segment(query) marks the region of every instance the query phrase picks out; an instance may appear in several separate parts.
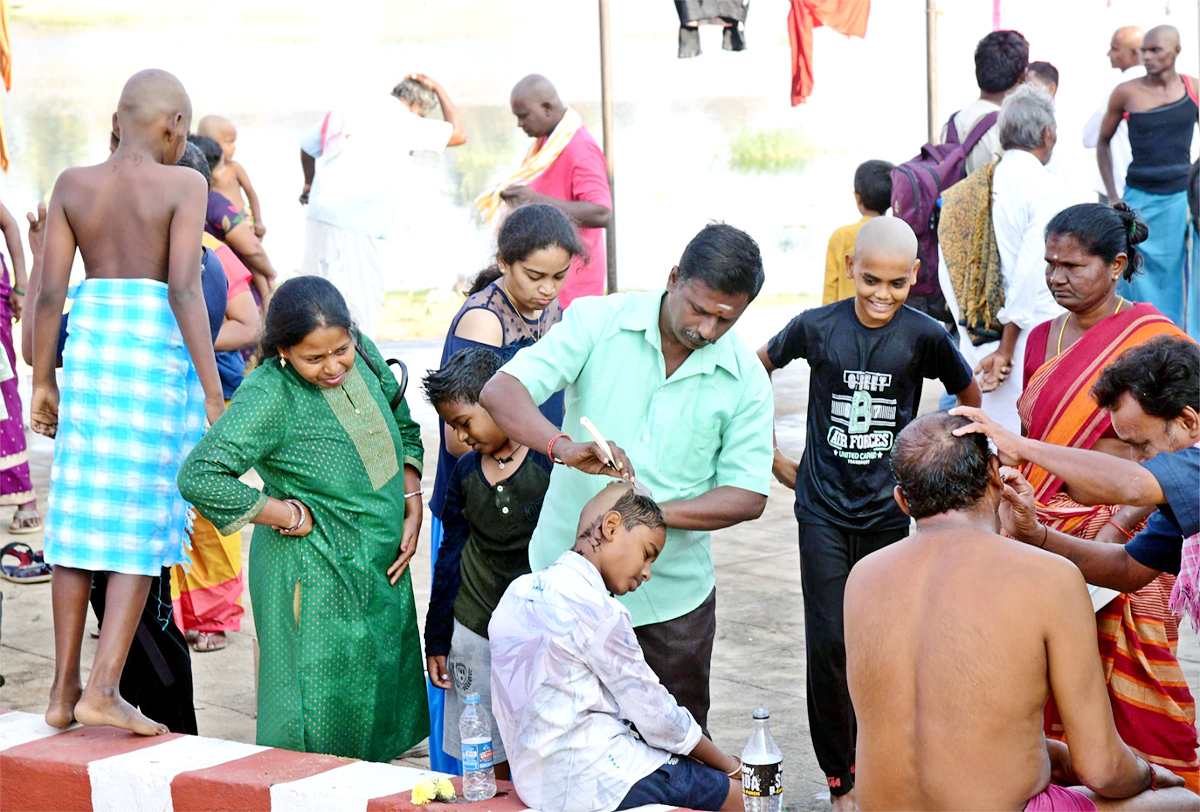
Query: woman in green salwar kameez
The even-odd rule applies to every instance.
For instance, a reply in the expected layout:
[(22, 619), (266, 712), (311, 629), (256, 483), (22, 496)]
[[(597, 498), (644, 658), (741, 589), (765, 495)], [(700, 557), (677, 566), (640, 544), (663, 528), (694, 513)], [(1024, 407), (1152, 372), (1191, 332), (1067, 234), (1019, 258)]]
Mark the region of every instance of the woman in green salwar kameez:
[[(373, 343), (355, 331), (343, 298), (327, 280), (300, 276), (280, 286), (266, 316), (262, 364), (242, 383), (225, 413), (197, 445), (180, 470), (178, 484), (185, 498), (224, 535), (256, 523), (249, 555), (249, 586), (260, 648), (257, 744), (378, 761), (391, 760), (426, 737), (429, 730), (421, 650), (408, 563), (415, 551), (422, 510), (420, 482), (423, 450), (419, 429), (402, 399), (393, 412), (388, 406), (399, 387)], [(266, 485), (261, 493), (238, 480), (253, 467)]]

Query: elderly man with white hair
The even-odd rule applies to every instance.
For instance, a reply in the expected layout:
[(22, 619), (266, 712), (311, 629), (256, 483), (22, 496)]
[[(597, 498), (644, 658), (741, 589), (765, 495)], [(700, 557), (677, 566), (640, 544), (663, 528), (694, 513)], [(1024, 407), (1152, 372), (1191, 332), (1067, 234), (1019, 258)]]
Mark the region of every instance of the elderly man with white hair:
[[(1003, 153), (992, 175), (991, 218), (1003, 285), (1003, 305), (994, 314), (1000, 326), (1000, 339), (975, 344), (959, 318), (959, 302), (951, 302), (958, 327), (960, 352), (977, 373), (983, 393), (983, 409), (1005, 428), (1019, 434), (1020, 424), (1016, 403), (1024, 387), (1020, 369), (1029, 329), (1061, 312), (1045, 283), (1044, 230), (1048, 221), (1070, 202), (1060, 180), (1046, 168), (1056, 142), (1055, 109), (1051, 97), (1042, 89), (1026, 83), (1009, 94), (1003, 102), (998, 122)], [(939, 273), (947, 274), (944, 261)]]

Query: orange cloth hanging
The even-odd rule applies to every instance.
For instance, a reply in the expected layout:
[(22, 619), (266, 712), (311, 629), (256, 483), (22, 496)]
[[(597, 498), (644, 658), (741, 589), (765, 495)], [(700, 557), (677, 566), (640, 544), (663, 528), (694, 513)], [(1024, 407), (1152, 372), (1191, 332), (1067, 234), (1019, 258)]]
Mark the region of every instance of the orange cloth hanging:
[(840, 33), (861, 38), (865, 36), (871, 0), (790, 0), (788, 28), (792, 60), (792, 78), (791, 101), (793, 106), (803, 103), (811, 93), (814, 85), (813, 56), (813, 29), (824, 24)]
[[(0, 0), (0, 76), (3, 80), (6, 92), (11, 90), (12, 67), (12, 51), (8, 27), (9, 9), (7, 0)], [(9, 154), (3, 127), (2, 115), (0, 115), (0, 168), (7, 173), (9, 166)]]

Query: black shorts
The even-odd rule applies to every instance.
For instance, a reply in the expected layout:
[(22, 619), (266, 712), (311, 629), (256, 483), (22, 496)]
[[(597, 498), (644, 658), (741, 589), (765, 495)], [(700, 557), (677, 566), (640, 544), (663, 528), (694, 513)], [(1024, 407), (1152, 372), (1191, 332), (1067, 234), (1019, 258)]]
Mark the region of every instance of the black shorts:
[(646, 805), (659, 804), (701, 810), (719, 810), (724, 803), (730, 790), (730, 778), (721, 771), (698, 762), (688, 757), (672, 755), (661, 767), (635, 784), (616, 809), (623, 810)]

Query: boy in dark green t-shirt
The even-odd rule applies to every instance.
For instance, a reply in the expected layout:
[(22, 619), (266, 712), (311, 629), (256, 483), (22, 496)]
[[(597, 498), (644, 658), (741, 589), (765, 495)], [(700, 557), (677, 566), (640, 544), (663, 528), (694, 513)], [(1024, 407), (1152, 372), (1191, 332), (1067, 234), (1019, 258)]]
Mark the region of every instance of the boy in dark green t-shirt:
[(502, 367), (502, 358), (489, 348), (464, 349), (451, 356), (442, 369), (429, 373), (423, 383), (425, 394), (447, 426), (470, 451), (459, 458), (450, 477), (442, 517), (444, 536), (438, 551), (425, 632), (428, 673), (433, 686), (447, 690), (444, 715), (443, 750), (455, 759), (461, 756), (457, 725), (468, 693), (479, 693), (492, 728), (493, 757), (498, 778), (509, 778), (504, 748), (491, 711), (490, 664), (487, 629), (493, 611), (511, 581), (530, 571), (528, 547), (549, 484), (551, 461), (544, 455), (507, 437), (478, 401), (481, 388)]

